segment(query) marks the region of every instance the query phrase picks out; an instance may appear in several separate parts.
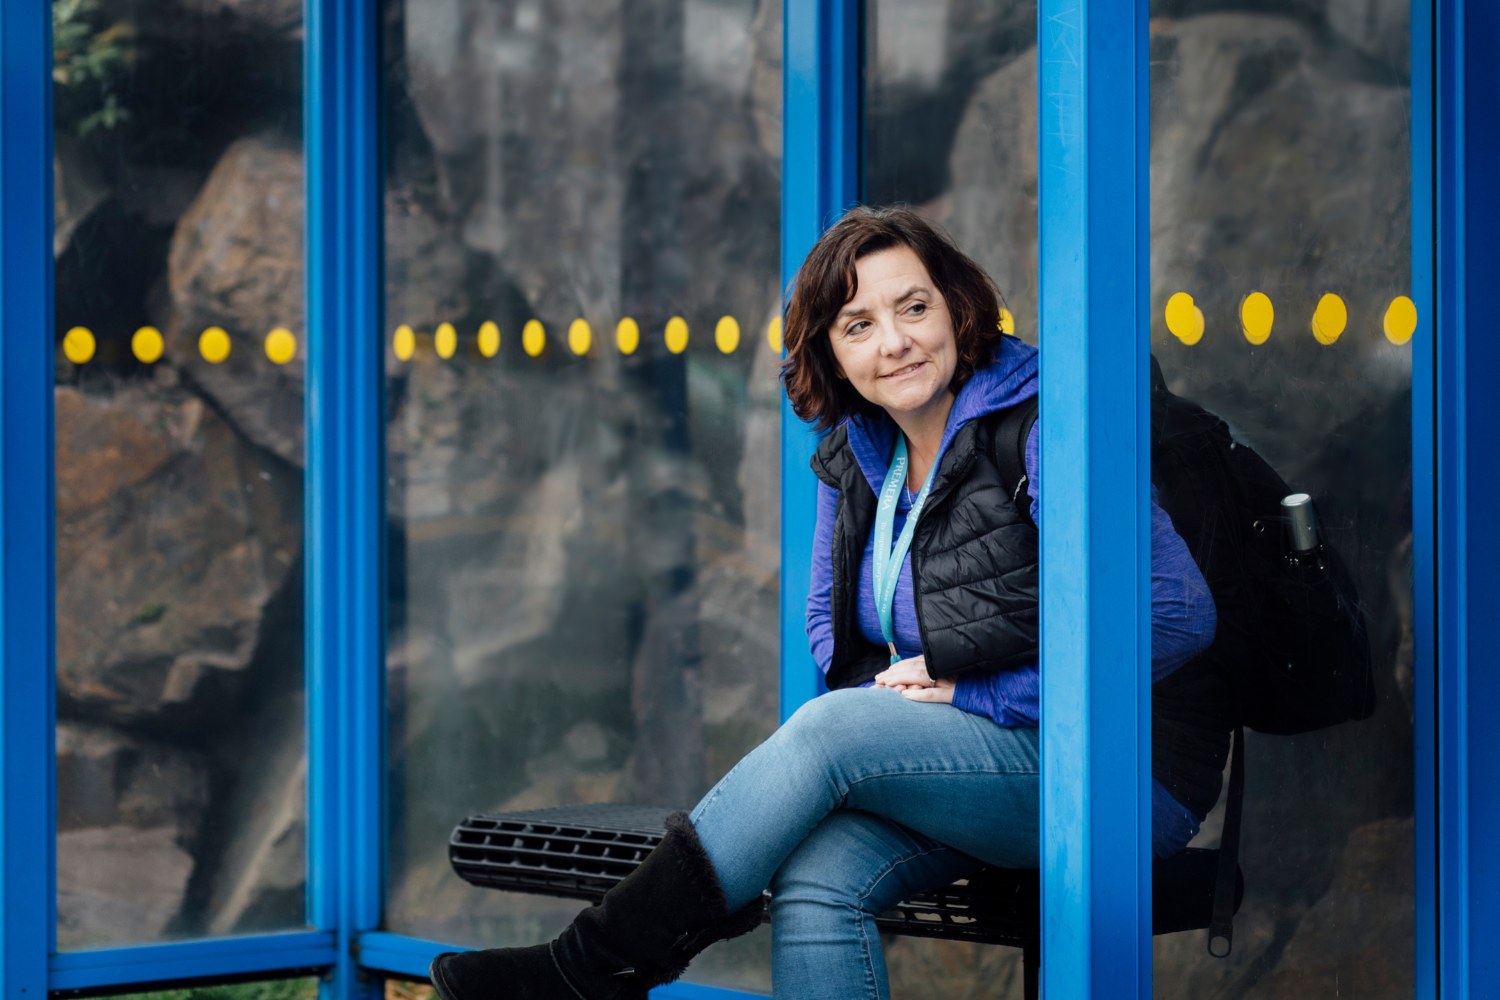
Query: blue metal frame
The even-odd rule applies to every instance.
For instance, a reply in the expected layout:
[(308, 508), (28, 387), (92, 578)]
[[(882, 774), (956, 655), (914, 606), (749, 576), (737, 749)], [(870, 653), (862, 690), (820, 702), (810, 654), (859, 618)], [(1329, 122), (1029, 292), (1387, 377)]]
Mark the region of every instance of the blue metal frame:
[[(788, 289), (800, 264), (821, 233), (858, 199), (860, 55), (859, 0), (784, 0), (784, 92), (781, 237), (782, 285)], [(810, 657), (805, 629), (817, 489), (808, 464), (818, 441), (810, 426), (796, 416), (782, 394), (781, 451), (780, 710), (783, 721), (802, 704), (826, 689)]]
[(48, 957), (55, 943), (55, 746), (53, 479), (53, 329), (51, 31), (49, 3), (0, 3), (0, 228), (0, 497), (0, 893), (0, 991), (6, 997), (45, 996)]
[[(386, 932), (371, 932), (360, 936), (360, 967), (395, 975), (399, 977), (424, 978), (432, 959), (441, 952), (451, 950), (454, 946), (439, 942)], [(743, 1000), (756, 994), (712, 986), (680, 981), (651, 990), (652, 1000)]]
[(1437, 887), (1436, 688), (1433, 626), (1436, 610), (1434, 547), (1436, 528), (1432, 486), (1435, 481), (1435, 374), (1433, 268), (1435, 261), (1434, 232), (1433, 59), (1432, 0), (1412, 0), (1410, 53), (1411, 295), (1418, 312), (1418, 326), (1412, 340), (1412, 507), (1414, 613), (1414, 850), (1415, 924), (1414, 961), (1416, 996), (1429, 997), (1437, 995)]
[(1043, 0), (1039, 9), (1040, 279), (1042, 467), (1047, 470), (1041, 495), (1043, 995), (1058, 997), (1151, 996), (1150, 861), (1149, 407), (1145, 406), (1149, 329), (1147, 10), (1145, 0)]
[(336, 966), (320, 992), (330, 1000), (380, 997), (380, 983), (359, 970), (359, 936), (380, 926), (384, 882), (384, 785), (383, 392), (381, 175), (378, 139), (378, 4), (308, 0), (304, 108), (307, 191), (306, 542), (307, 562), (306, 648), (309, 773), (309, 918), (315, 927), (337, 933)]
[(335, 935), (330, 932), (291, 932), (238, 938), (212, 939), (134, 947), (112, 948), (61, 953), (51, 957), (49, 988), (56, 990), (88, 989), (168, 982), (228, 975), (241, 975), (330, 966), (335, 961)]
[(1500, 307), (1500, 194), (1492, 180), (1500, 155), (1500, 83), (1493, 58), (1500, 47), (1500, 12), (1493, 3), (1470, 0), (1438, 0), (1435, 24), (1437, 248), (1436, 293), (1436, 482), (1437, 833), (1438, 992), (1442, 997), (1464, 997), (1491, 989), (1500, 971), (1500, 809), (1495, 792), (1500, 776), (1492, 724), (1500, 711), (1500, 625), (1495, 610), (1500, 604), (1500, 519), (1494, 515), (1500, 478), (1493, 455), (1500, 419), (1493, 389), (1493, 374), (1500, 366), (1500, 347), (1489, 330)]
[[(360, 967), (420, 976), (437, 944), (378, 931), (383, 881), (381, 369), (376, 11), (369, 5), (309, 0), (305, 102), (308, 187), (308, 515), (309, 919), (320, 930), (55, 954), (53, 497), (50, 21), (44, 3), (0, 4), (0, 415), (0, 891), (0, 989), (6, 997), (39, 997), (46, 991), (335, 965), (326, 996), (375, 995)], [(1047, 468), (1044, 603), (1046, 991), (1059, 996), (1149, 992), (1148, 772), (1147, 629), (1144, 378), (1146, 237), (1144, 11), (1098, 0), (1081, 5), (1048, 0), (1041, 12), (1042, 266), (1044, 457)], [(1500, 195), (1486, 179), (1500, 160), (1500, 88), (1490, 67), (1500, 44), (1500, 11), (1475, 0), (1412, 0), (1412, 291), (1421, 319), (1413, 359), (1413, 494), (1417, 592), (1417, 993), (1463, 998), (1493, 982), (1500, 959), (1500, 875), (1496, 863), (1499, 766), (1486, 723), (1500, 714), (1500, 628), (1495, 621), (1500, 522), (1488, 514), (1500, 483), (1489, 455), (1499, 417), (1484, 377), (1500, 363), (1500, 348), (1480, 325), (1500, 309)], [(855, 0), (786, 1), (783, 281), (788, 281), (818, 232), (857, 197), (859, 34)], [(817, 693), (802, 627), (816, 490), (805, 466), (815, 440), (803, 423), (783, 412), (782, 714)], [(1088, 316), (1134, 301), (1135, 337), (1097, 338), (1089, 337)], [(1142, 500), (1119, 524), (1088, 496), (1090, 481)], [(656, 995), (693, 1000), (742, 994), (681, 983)], [(1134, 817), (1136, 837), (1110, 838), (1119, 816)], [(1099, 641), (1135, 630), (1135, 648)]]

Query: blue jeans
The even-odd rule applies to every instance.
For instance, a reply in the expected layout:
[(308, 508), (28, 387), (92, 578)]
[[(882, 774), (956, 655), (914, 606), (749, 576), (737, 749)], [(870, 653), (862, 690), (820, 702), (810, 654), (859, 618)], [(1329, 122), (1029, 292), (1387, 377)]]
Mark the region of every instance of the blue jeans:
[(890, 689), (839, 690), (805, 703), (779, 730), (737, 764), (694, 808), (691, 819), (723, 885), (731, 910), (746, 905), (768, 887), (772, 890), (773, 982), (776, 998), (886, 998), (888, 994), (885, 964), (873, 917), (911, 894), (945, 884), (974, 870), (982, 862), (1011, 867), (1037, 867), (1039, 854), (1039, 750), (1035, 729), (1010, 729), (947, 705), (912, 703)]

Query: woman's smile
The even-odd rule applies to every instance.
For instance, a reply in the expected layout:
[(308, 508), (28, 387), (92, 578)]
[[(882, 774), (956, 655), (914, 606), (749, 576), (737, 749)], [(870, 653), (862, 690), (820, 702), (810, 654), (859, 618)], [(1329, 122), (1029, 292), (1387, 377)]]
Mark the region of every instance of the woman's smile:
[(926, 364), (926, 362), (916, 362), (879, 377), (887, 379), (898, 379), (916, 372), (921, 365)]

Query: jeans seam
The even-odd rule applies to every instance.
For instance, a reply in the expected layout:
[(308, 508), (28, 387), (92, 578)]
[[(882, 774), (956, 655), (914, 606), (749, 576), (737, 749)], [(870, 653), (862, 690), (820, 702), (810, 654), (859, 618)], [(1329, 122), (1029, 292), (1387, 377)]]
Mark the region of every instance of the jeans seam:
[(1016, 777), (1020, 778), (1039, 777), (1040, 769), (1020, 771), (998, 768), (980, 769), (932, 770), (933, 769), (895, 770), (866, 774), (848, 781), (842, 797), (847, 798), (849, 789), (866, 781), (922, 775), (942, 775), (948, 777), (986, 776), (993, 777)]
[[(878, 915), (869, 911), (867, 903), (875, 888), (898, 867), (939, 852), (954, 849), (943, 845), (938, 847), (925, 849), (891, 860), (858, 894), (859, 904), (854, 910), (859, 931), (864, 961), (864, 969), (869, 998), (880, 1000), (868, 927)], [(867, 913), (870, 919), (868, 923), (865, 918)]]

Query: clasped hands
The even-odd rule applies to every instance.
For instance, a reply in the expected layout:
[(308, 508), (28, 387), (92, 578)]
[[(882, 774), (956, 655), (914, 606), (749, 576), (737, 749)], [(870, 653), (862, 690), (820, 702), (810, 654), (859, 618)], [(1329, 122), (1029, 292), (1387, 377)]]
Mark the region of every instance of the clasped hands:
[(952, 679), (934, 679), (929, 676), (924, 656), (902, 659), (874, 677), (874, 684), (876, 688), (885, 687), (895, 690), (911, 701), (952, 704), (955, 684)]

